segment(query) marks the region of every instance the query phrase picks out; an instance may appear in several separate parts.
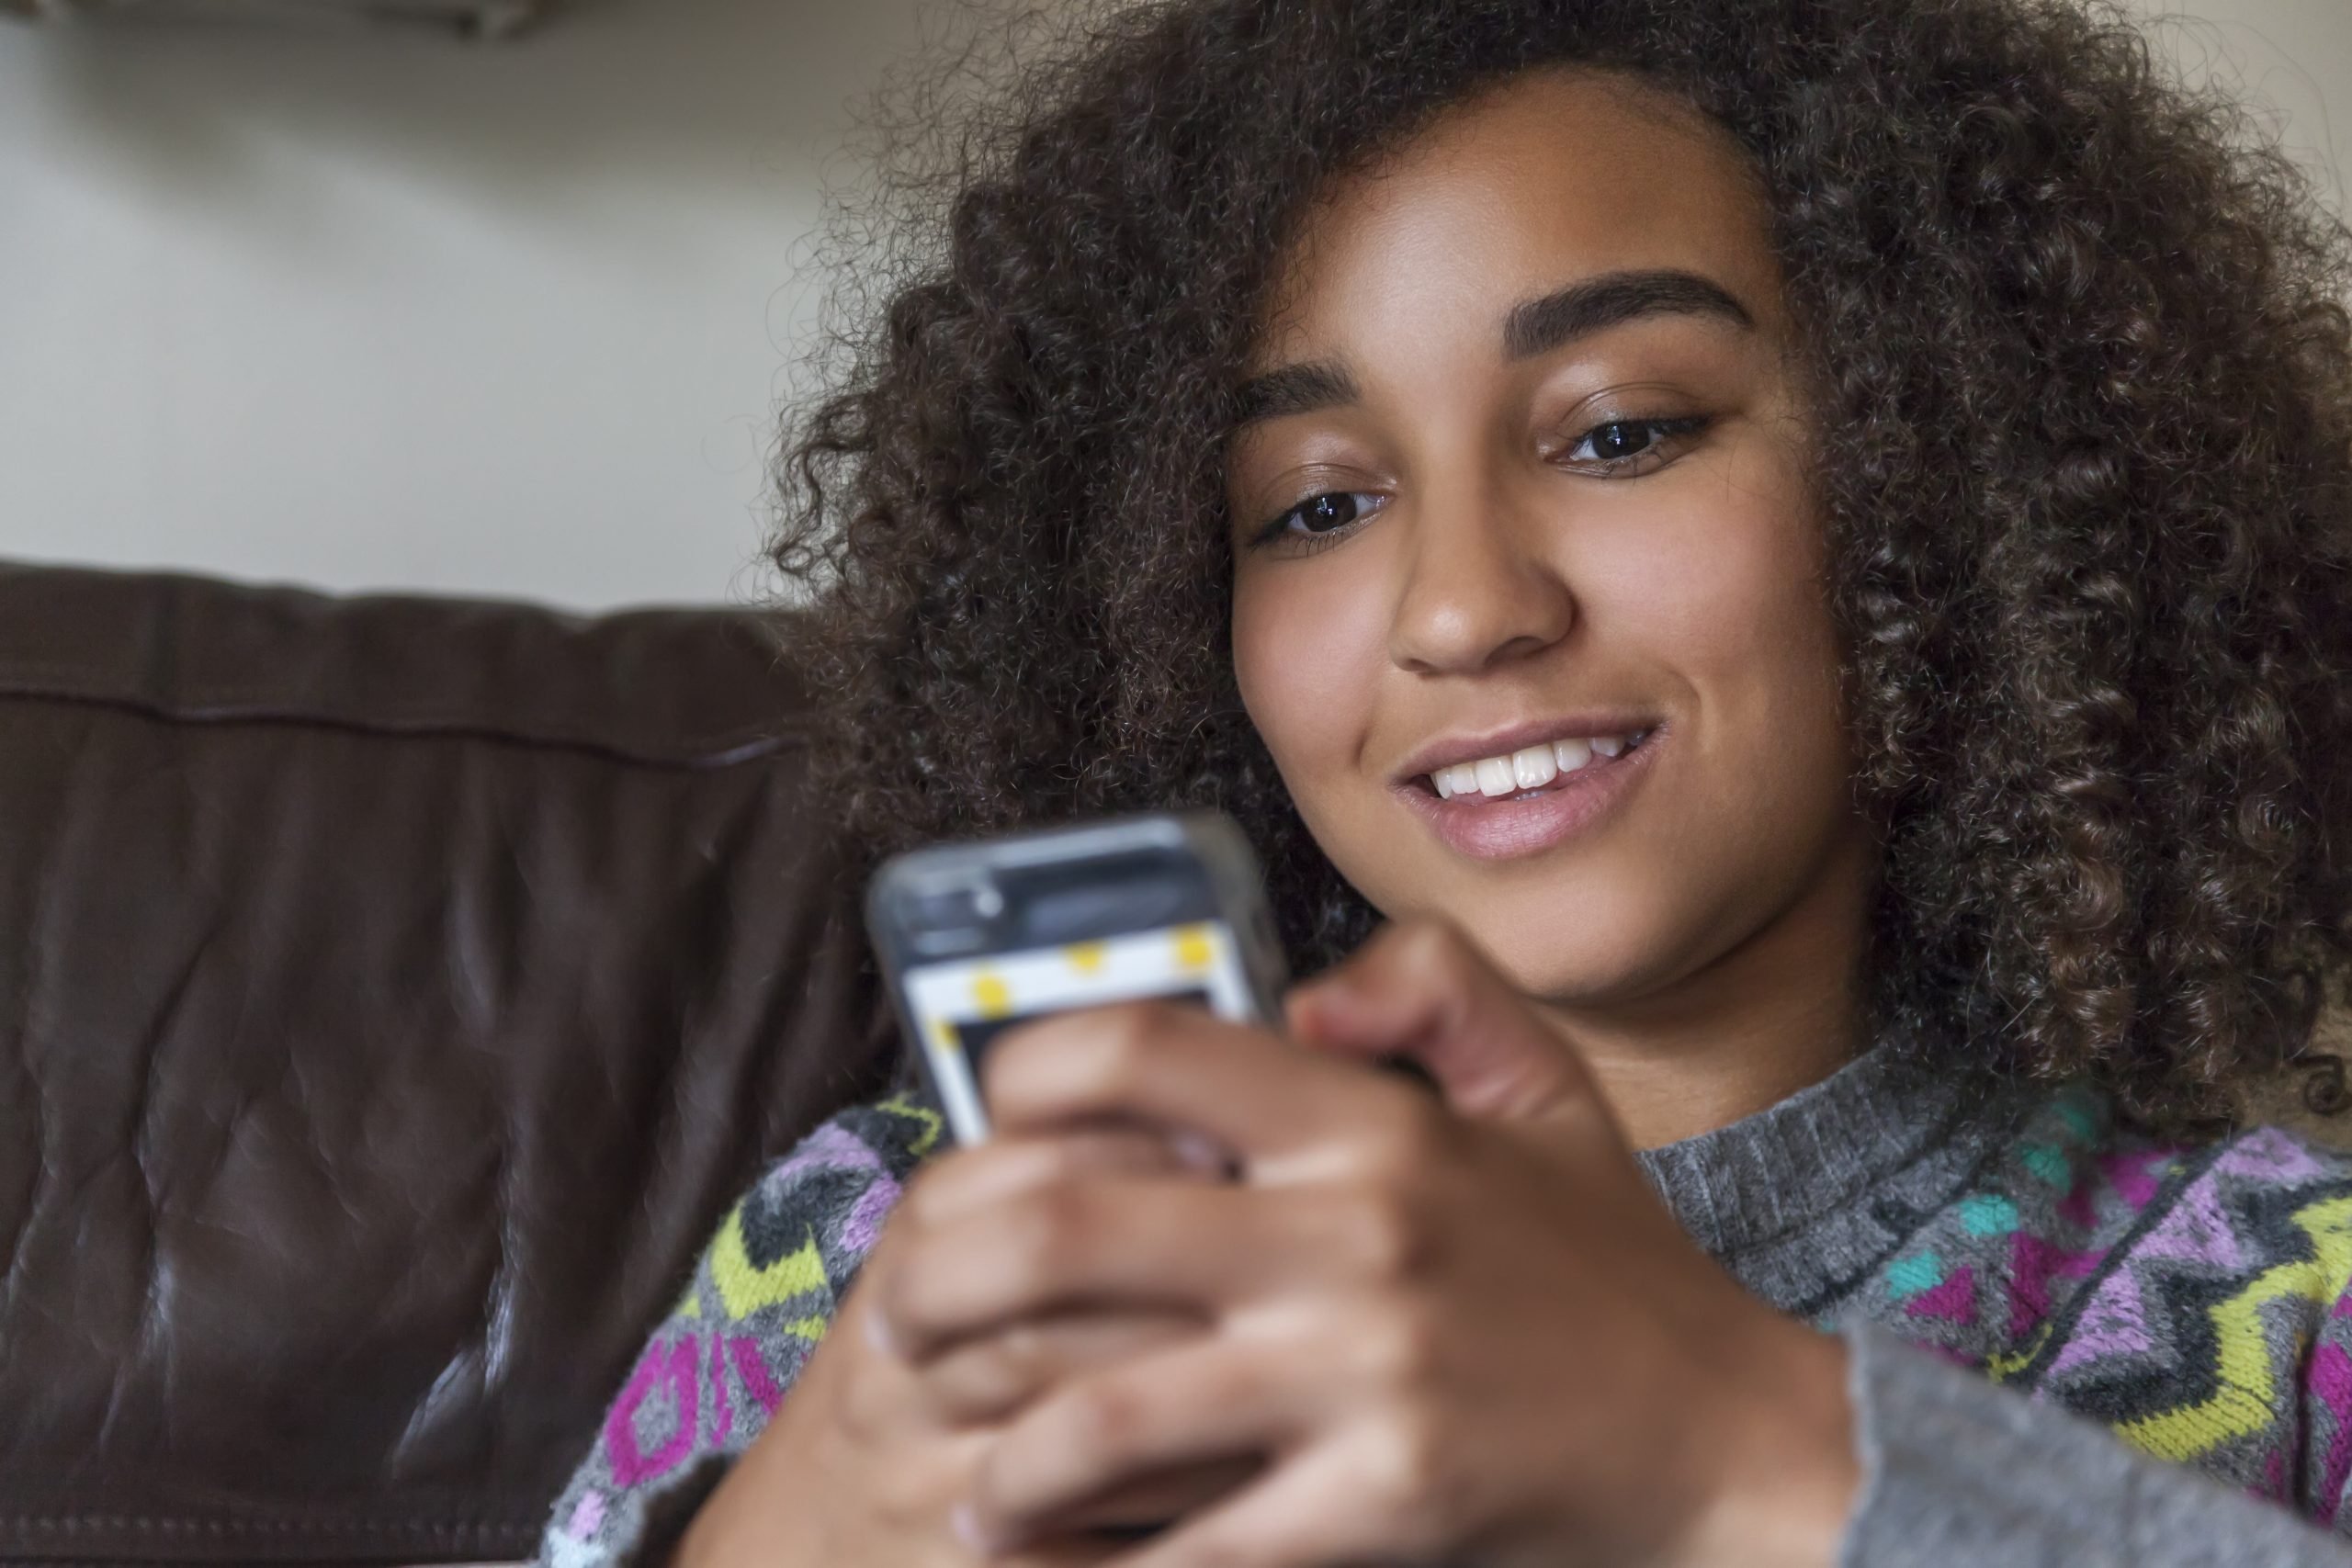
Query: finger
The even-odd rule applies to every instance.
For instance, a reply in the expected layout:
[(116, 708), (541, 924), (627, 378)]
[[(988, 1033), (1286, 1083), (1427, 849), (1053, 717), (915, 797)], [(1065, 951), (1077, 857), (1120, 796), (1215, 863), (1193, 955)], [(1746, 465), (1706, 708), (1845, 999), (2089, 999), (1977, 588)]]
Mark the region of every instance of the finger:
[(1305, 1190), (1268, 1192), (1199, 1181), (1140, 1180), (1064, 1184), (977, 1212), (901, 1252), (879, 1292), (888, 1340), (911, 1362), (922, 1367), (972, 1336), (994, 1333), (1020, 1320), (1068, 1310), (1164, 1309), (1206, 1316), (1330, 1269), (1331, 1259), (1363, 1251), (1366, 1229), (1353, 1212)]
[(996, 1134), (984, 1144), (955, 1149), (922, 1171), (910, 1186), (893, 1222), (900, 1230), (943, 1227), (973, 1210), (1054, 1184), (1092, 1176), (1154, 1176), (1217, 1173), (1216, 1157), (1160, 1129), (1107, 1122), (1023, 1135)]
[(870, 1447), (899, 1440), (909, 1430), (928, 1425), (922, 1384), (912, 1369), (892, 1353), (885, 1333), (875, 1326), (880, 1321), (873, 1278), (863, 1274), (845, 1300), (834, 1326), (812, 1350), (800, 1380), (812, 1387), (818, 1373), (826, 1373), (838, 1387), (831, 1402), (839, 1435), (854, 1447)]
[(1057, 1534), (1066, 1530), (1159, 1527), (1221, 1500), (1252, 1480), (1265, 1468), (1262, 1456), (1206, 1461), (1138, 1477), (1046, 1522), (1042, 1529)]
[(1043, 1541), (1015, 1557), (995, 1559), (994, 1568), (1095, 1568), (1116, 1562), (1124, 1549), (1116, 1540), (1071, 1535)]
[(1168, 1529), (1115, 1559), (1114, 1568), (1328, 1568), (1331, 1564), (1430, 1561), (1444, 1546), (1435, 1531), (1408, 1529), (1394, 1510), (1374, 1505), (1367, 1478), (1371, 1466), (1361, 1452), (1338, 1444), (1319, 1444), (1300, 1449), (1268, 1466), (1257, 1481), (1229, 1495), (1224, 1501), (1176, 1520)]
[(1518, 1121), (1536, 1120), (1566, 1104), (1590, 1102), (1598, 1090), (1577, 1051), (1536, 1016), (1530, 1005), (1457, 931), (1433, 921), (1414, 921), (1386, 927), (1333, 972), (1295, 990), (1285, 1006), (1289, 1028), (1301, 1042), (1352, 1058), (1369, 1060), (1399, 1054), (1419, 1062), (1439, 1083), (1450, 1105), (1464, 1115)]
[(937, 1418), (951, 1427), (998, 1423), (1031, 1403), (1042, 1393), (1078, 1375), (1202, 1335), (1204, 1323), (1196, 1315), (1166, 1312), (1074, 1313), (1016, 1322), (998, 1333), (972, 1338), (946, 1351), (922, 1371), (923, 1393)]
[(1162, 1001), (1130, 1003), (1057, 1015), (1010, 1032), (991, 1049), (983, 1070), (990, 1116), (999, 1127), (1033, 1130), (1111, 1118), (1201, 1133), (1252, 1165), (1317, 1146), (1406, 1091), (1398, 1084), (1357, 1065), (1311, 1054), (1265, 1030), (1220, 1020), (1193, 1006)]
[(1057, 1518), (1137, 1480), (1167, 1470), (1279, 1451), (1291, 1442), (1309, 1410), (1295, 1381), (1283, 1378), (1259, 1347), (1205, 1339), (1108, 1368), (1052, 1392), (1007, 1427), (982, 1457), (972, 1483), (972, 1519), (984, 1538), (1009, 1545), (1036, 1538)]

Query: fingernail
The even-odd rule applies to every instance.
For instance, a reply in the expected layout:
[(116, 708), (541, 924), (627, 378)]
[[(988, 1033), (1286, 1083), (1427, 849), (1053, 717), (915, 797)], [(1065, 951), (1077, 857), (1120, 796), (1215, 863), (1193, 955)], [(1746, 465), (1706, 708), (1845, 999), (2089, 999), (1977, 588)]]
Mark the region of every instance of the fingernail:
[(868, 1311), (864, 1315), (865, 1335), (869, 1345), (885, 1355), (896, 1356), (899, 1350), (894, 1336), (883, 1314), (878, 1311)]
[(967, 1501), (955, 1505), (950, 1513), (951, 1529), (962, 1545), (977, 1555), (985, 1556), (993, 1554), (994, 1546), (981, 1525), (975, 1506)]
[(1329, 1025), (1334, 1008), (1344, 1010), (1346, 1001), (1341, 981), (1336, 977), (1329, 977), (1295, 988), (1285, 1000), (1285, 1021), (1295, 1033), (1311, 1036)]
[(1180, 1129), (1170, 1134), (1170, 1144), (1180, 1163), (1191, 1170), (1221, 1176), (1228, 1170), (1228, 1160), (1223, 1146), (1204, 1134), (1191, 1130)]

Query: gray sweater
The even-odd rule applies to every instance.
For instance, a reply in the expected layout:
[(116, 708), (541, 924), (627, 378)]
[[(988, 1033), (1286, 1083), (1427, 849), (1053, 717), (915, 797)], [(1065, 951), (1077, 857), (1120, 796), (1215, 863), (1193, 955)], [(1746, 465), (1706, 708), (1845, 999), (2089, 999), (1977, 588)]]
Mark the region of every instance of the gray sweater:
[[(1848, 1568), (2237, 1564), (2352, 1568), (2352, 1509), (2343, 1508), (2352, 1452), (2352, 1163), (2268, 1127), (2196, 1147), (2165, 1146), (2127, 1132), (2091, 1092), (1975, 1091), (1928, 1077), (1880, 1050), (1755, 1117), (1641, 1156), (1651, 1180), (1690, 1235), (1766, 1303), (1848, 1339), (1863, 1486), (1839, 1550)], [(773, 1414), (848, 1286), (907, 1176), (942, 1135), (935, 1111), (904, 1095), (834, 1117), (767, 1173), (723, 1223), (672, 1315), (659, 1327), (552, 1517), (540, 1560), (557, 1568), (659, 1562), (703, 1497)]]

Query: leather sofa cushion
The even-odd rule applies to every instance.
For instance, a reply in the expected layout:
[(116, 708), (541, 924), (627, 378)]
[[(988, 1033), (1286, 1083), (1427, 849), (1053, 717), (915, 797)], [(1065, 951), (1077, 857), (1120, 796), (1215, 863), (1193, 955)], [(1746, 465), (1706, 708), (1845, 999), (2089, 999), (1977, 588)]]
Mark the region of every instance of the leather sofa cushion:
[(711, 1222), (756, 1168), (831, 1111), (886, 1085), (896, 1051), (853, 931), (856, 901), (801, 798), (804, 695), (750, 615), (661, 611), (580, 620), (518, 606), (390, 598), (345, 600), (177, 578), (0, 566), (0, 1558), (96, 1562), (449, 1561), (524, 1556), (653, 1320), (667, 1308)]

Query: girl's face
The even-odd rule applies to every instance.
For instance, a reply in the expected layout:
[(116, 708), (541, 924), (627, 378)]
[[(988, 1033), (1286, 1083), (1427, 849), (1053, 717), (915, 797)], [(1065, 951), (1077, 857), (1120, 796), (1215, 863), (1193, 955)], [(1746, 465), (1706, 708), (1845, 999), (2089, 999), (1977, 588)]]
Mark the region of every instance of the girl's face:
[(1851, 800), (1818, 512), (1807, 482), (1807, 428), (1764, 203), (1737, 150), (1692, 113), (1623, 81), (1565, 72), (1524, 79), (1450, 114), (1388, 164), (1336, 189), (1304, 225), (1259, 345), (1228, 476), (1238, 547), (1233, 643), (1241, 694), (1309, 828), (1340, 872), (1386, 914), (1438, 913), (1463, 926), (1530, 994), (1575, 1009), (1611, 1010), (1690, 995), (1693, 978), (1827, 960), (1850, 971), (1867, 904), (1871, 851)]

